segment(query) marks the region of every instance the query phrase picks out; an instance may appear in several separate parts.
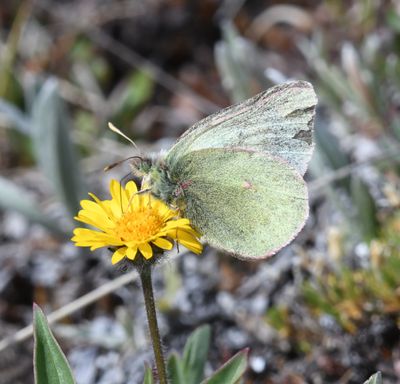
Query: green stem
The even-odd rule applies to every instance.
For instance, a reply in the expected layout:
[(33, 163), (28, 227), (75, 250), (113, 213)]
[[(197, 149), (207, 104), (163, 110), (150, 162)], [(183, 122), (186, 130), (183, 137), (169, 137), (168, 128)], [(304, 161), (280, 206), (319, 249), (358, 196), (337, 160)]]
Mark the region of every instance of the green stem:
[(168, 384), (165, 364), (165, 360), (163, 354), (160, 335), (158, 325), (154, 297), (151, 274), (151, 265), (146, 266), (146, 264), (141, 271), (140, 274), (147, 316), (150, 333), (152, 341), (155, 358), (156, 365), (160, 384)]

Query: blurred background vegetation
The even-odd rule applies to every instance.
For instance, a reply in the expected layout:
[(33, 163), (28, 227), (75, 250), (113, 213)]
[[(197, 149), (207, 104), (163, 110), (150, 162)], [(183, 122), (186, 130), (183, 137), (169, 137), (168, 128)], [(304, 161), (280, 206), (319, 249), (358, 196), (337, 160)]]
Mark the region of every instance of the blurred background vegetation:
[(141, 383), (145, 361), (152, 361), (140, 291), (128, 288), (125, 283), (112, 284), (121, 273), (110, 265), (108, 250), (92, 254), (73, 247), (69, 240), (79, 201), (89, 190), (105, 197), (110, 177), (121, 179), (130, 171), (126, 164), (104, 175), (102, 168), (131, 155), (134, 149), (106, 129), (110, 120), (135, 141), (144, 154), (168, 148), (187, 127), (217, 109), (242, 100), (277, 83), (292, 79), (304, 79), (313, 82), (319, 99), (315, 137), (317, 145), (307, 178), (310, 194), (311, 214), (306, 227), (293, 244), (268, 261), (247, 264), (209, 249), (200, 257), (181, 252), (177, 259), (158, 269), (156, 279), (162, 330), (166, 346), (180, 351), (188, 334), (197, 326), (209, 322), (213, 332), (209, 372), (243, 347), (251, 347), (246, 383), (362, 383), (374, 372), (381, 369), (385, 383), (400, 381), (400, 3), (395, 0), (296, 0), (292, 1), (238, 0), (57, 1), (39, 0), (2, 2), (0, 9), (0, 335), (0, 383), (32, 383), (32, 341), (14, 342), (9, 337), (32, 320), (32, 300), (49, 313), (106, 284), (109, 290), (66, 313), (53, 327), (71, 363), (78, 383)]

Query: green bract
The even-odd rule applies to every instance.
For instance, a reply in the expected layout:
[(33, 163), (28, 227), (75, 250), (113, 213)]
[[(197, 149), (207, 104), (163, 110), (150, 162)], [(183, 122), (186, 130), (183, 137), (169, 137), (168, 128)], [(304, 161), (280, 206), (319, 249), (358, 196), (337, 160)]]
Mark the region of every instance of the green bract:
[(307, 190), (302, 176), (305, 172), (313, 150), (312, 129), (317, 98), (311, 84), (303, 81), (296, 81), (274, 87), (240, 104), (230, 107), (208, 117), (196, 124), (183, 135), (162, 160), (155, 161), (147, 172), (148, 182), (154, 194), (169, 203), (177, 206), (211, 245), (245, 259), (263, 258), (273, 254), (290, 242), (303, 226), (308, 214), (308, 201)]
[(54, 337), (49, 327), (45, 316), (39, 307), (34, 303), (34, 336), (35, 340), (34, 357), (34, 364), (35, 384), (74, 384), (75, 381), (68, 363), (62, 351)]

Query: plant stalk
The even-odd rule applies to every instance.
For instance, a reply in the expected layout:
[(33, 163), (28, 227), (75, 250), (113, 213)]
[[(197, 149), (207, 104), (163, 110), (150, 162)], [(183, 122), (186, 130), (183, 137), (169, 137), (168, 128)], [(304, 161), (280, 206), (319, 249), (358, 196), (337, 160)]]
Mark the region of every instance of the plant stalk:
[(168, 384), (165, 363), (164, 355), (163, 354), (161, 340), (158, 325), (153, 290), (151, 272), (151, 265), (144, 265), (141, 271), (140, 270), (140, 275), (146, 310), (149, 328), (154, 352), (157, 371), (160, 384)]

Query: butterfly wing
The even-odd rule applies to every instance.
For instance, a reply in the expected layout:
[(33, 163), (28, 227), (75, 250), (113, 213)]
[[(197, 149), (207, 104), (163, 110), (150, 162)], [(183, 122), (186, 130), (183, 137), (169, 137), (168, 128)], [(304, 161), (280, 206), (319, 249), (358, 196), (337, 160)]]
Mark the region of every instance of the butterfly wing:
[(229, 148), (238, 147), (263, 152), (282, 158), (295, 168), (303, 175), (307, 169), (307, 165), (311, 157), (313, 148), (312, 134), (314, 117), (317, 100), (315, 93), (311, 84), (304, 81), (295, 81), (273, 87), (241, 103), (222, 110), (202, 120), (186, 131), (168, 153), (169, 163), (174, 164), (179, 161), (180, 157), (192, 151), (208, 148)]
[(201, 233), (209, 244), (245, 259), (257, 259), (271, 255), (290, 242), (303, 226), (308, 215), (307, 189), (303, 180), (297, 171), (281, 160), (263, 153), (239, 149), (211, 148), (191, 152), (181, 157), (177, 163), (169, 168), (170, 176), (179, 192), (177, 202), (184, 212), (184, 216), (189, 218)]

